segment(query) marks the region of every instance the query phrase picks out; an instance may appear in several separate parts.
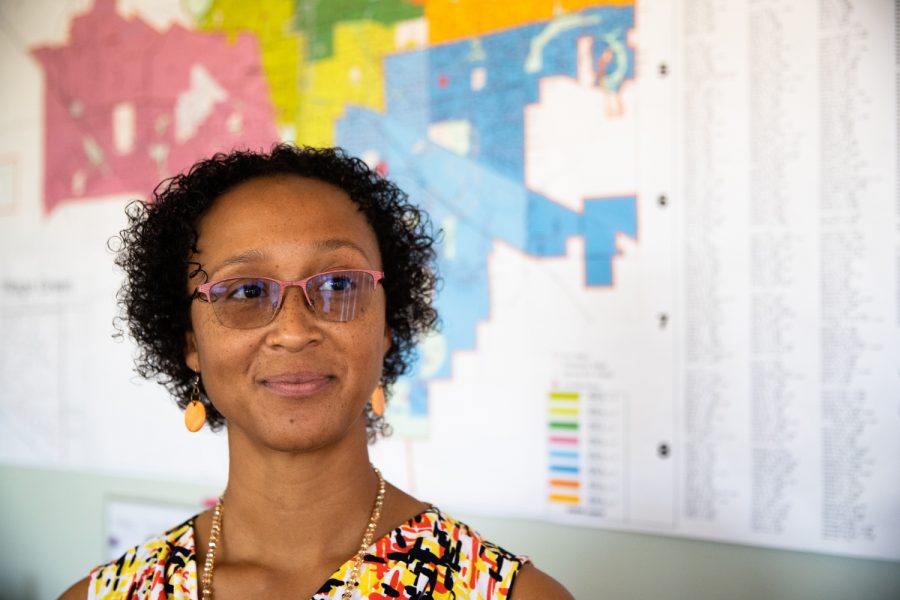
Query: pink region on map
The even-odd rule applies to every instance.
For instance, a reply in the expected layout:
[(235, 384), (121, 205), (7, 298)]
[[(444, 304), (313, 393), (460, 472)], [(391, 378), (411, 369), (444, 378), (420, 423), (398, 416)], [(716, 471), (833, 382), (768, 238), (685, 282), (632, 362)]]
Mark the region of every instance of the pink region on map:
[(45, 72), (45, 173), (44, 208), (49, 214), (61, 201), (127, 192), (147, 196), (160, 180), (182, 171), (199, 159), (229, 149), (269, 147), (278, 137), (268, 84), (264, 78), (256, 37), (244, 33), (230, 42), (224, 34), (193, 32), (176, 25), (162, 33), (138, 19), (125, 19), (117, 13), (115, 0), (97, 0), (91, 11), (72, 19), (67, 46), (32, 49)]

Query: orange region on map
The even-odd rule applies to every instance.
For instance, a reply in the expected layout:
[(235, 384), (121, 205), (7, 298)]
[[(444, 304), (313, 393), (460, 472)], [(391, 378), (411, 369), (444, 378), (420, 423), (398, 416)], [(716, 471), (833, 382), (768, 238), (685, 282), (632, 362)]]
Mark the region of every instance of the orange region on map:
[(426, 0), (425, 13), (429, 28), (429, 43), (434, 44), (443, 43), (485, 34), (529, 23), (548, 20), (556, 16), (556, 11), (573, 12), (592, 7), (605, 6), (632, 6), (635, 0), (525, 0), (517, 2), (485, 2), (481, 0)]
[(343, 115), (345, 105), (351, 105), (384, 111), (383, 57), (396, 49), (394, 26), (386, 26), (374, 21), (356, 21), (336, 24), (334, 31), (334, 51), (331, 58), (305, 63), (301, 68), (300, 102), (296, 129), (298, 142), (310, 145), (334, 145), (335, 121)]
[(280, 127), (293, 125), (299, 110), (298, 76), (304, 57), (304, 48), (301, 36), (293, 30), (295, 19), (295, 0), (261, 0), (251, 3), (240, 0), (213, 0), (207, 11), (196, 20), (198, 29), (227, 33), (230, 40), (234, 40), (238, 33), (251, 32), (257, 36), (261, 49), (261, 60), (264, 73), (269, 85), (277, 122)]

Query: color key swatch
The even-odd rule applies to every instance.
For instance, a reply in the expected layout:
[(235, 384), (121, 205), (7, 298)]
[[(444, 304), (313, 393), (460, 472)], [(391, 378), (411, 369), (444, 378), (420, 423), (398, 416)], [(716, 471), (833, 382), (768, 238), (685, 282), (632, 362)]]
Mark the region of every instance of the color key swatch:
[(579, 505), (582, 501), (581, 453), (580, 434), (581, 399), (579, 393), (566, 391), (552, 391), (548, 397), (548, 445), (549, 451), (548, 472), (548, 498), (551, 504), (560, 505)]

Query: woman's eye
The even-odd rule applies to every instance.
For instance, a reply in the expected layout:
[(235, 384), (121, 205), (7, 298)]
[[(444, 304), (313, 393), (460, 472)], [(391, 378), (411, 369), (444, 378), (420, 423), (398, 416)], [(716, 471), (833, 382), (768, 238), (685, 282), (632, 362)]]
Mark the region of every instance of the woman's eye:
[(253, 283), (247, 283), (236, 286), (228, 296), (229, 299), (243, 300), (256, 299), (265, 296), (265, 288), (261, 285)]
[(354, 287), (354, 282), (352, 276), (348, 274), (335, 274), (325, 277), (322, 283), (319, 287), (320, 291), (340, 292), (351, 291)]

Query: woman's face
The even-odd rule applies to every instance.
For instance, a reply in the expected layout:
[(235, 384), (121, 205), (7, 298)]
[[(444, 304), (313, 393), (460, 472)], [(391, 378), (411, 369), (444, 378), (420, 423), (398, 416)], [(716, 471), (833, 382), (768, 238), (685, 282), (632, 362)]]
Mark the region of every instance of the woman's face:
[[(367, 309), (348, 322), (323, 321), (309, 309), (301, 288), (287, 288), (281, 309), (270, 324), (250, 329), (232, 329), (219, 324), (210, 303), (194, 300), (191, 310), (192, 331), (186, 335), (186, 360), (189, 367), (200, 373), (209, 399), (227, 419), (230, 436), (241, 435), (254, 442), (284, 451), (317, 449), (341, 439), (354, 427), (360, 430), (364, 406), (380, 378), (383, 358), (389, 347), (390, 333), (385, 321), (385, 295), (378, 284)], [(198, 223), (198, 252), (190, 259), (200, 263), (210, 282), (232, 277), (261, 276), (284, 280), (299, 280), (321, 272), (343, 269), (383, 270), (375, 232), (344, 191), (318, 180), (289, 175), (257, 178), (244, 182), (221, 196)]]

